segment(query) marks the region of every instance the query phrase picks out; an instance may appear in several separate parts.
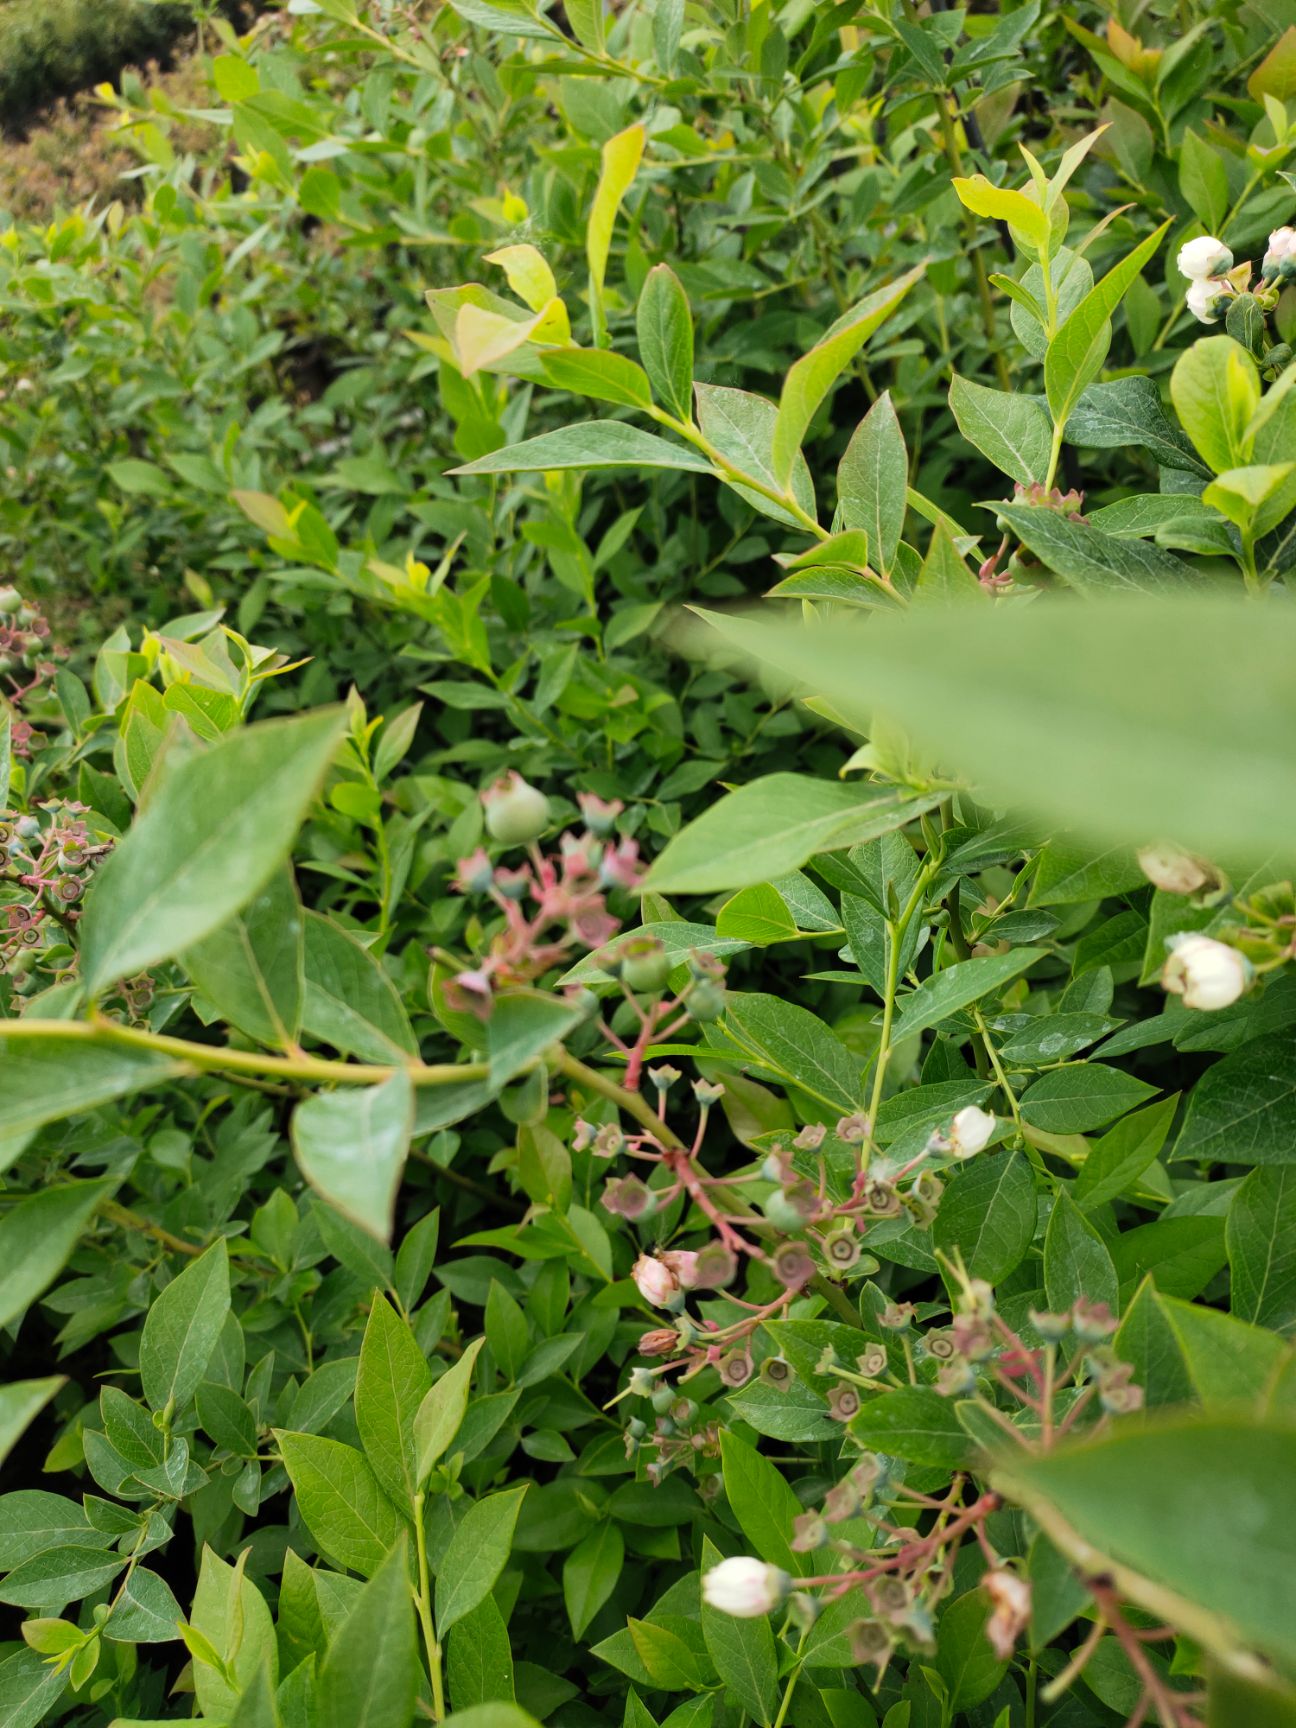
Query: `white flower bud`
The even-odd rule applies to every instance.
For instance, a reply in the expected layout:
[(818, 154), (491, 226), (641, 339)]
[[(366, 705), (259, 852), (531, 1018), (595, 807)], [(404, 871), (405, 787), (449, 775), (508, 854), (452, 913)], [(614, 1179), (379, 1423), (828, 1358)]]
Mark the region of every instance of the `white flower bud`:
[(1159, 890), (1176, 895), (1192, 894), (1213, 880), (1213, 873), (1208, 865), (1193, 855), (1172, 845), (1162, 843), (1142, 848), (1137, 853), (1138, 864), (1149, 881)]
[(1196, 279), (1191, 282), (1186, 295), (1186, 306), (1201, 323), (1210, 324), (1217, 322), (1233, 292), (1231, 285), (1223, 278)]
[(1267, 281), (1277, 278), (1288, 280), (1296, 279), (1296, 227), (1284, 226), (1270, 233), (1267, 250), (1262, 261), (1261, 275)]
[(776, 1567), (749, 1556), (728, 1558), (702, 1575), (702, 1599), (710, 1606), (736, 1617), (753, 1618), (766, 1614), (781, 1604), (787, 1593), (790, 1582), (788, 1575)]
[(1217, 237), (1205, 235), (1186, 243), (1178, 253), (1177, 266), (1183, 276), (1193, 281), (1198, 281), (1223, 275), (1232, 269), (1234, 260), (1231, 251)]
[(968, 1106), (959, 1111), (954, 1117), (947, 1138), (947, 1149), (956, 1158), (969, 1158), (983, 1150), (996, 1131), (997, 1123), (994, 1115), (975, 1106)]
[(1185, 1006), (1192, 1009), (1211, 1011), (1227, 1007), (1240, 998), (1252, 980), (1253, 970), (1245, 956), (1231, 946), (1201, 934), (1184, 932), (1166, 939), (1171, 951), (1162, 973), (1162, 983), (1167, 992), (1181, 996)]

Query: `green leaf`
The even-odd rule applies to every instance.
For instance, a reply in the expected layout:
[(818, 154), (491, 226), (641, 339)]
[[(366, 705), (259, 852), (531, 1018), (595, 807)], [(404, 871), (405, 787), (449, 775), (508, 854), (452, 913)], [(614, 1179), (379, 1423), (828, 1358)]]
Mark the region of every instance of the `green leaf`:
[(1169, 225), (1168, 221), (1141, 242), (1087, 293), (1051, 339), (1045, 356), (1044, 371), (1046, 395), (1055, 424), (1065, 425), (1080, 394), (1095, 378), (1106, 357), (1111, 337), (1109, 320), (1139, 274), (1156, 251)]
[(843, 850), (901, 826), (938, 800), (920, 798), (899, 788), (846, 786), (786, 772), (761, 777), (722, 797), (670, 841), (650, 869), (643, 887), (657, 893), (707, 893), (759, 884), (795, 870), (818, 853)]
[(1053, 428), (1045, 405), (1039, 397), (994, 390), (956, 375), (950, 385), (949, 402), (961, 434), (1001, 471), (1020, 484), (1042, 483), (1049, 469)]
[(370, 1062), (400, 1064), (419, 1052), (400, 994), (378, 961), (351, 935), (323, 915), (309, 910), (305, 916), (305, 993), (302, 1018), (305, 1030), (341, 1051)]
[(993, 1606), (983, 1590), (973, 1590), (955, 1599), (945, 1607), (938, 1622), (935, 1667), (948, 1688), (951, 1703), (956, 1711), (971, 1710), (990, 1697), (1006, 1673), (1008, 1663), (995, 1655), (985, 1630)]
[(166, 497), (173, 491), (174, 483), (165, 471), (152, 462), (133, 458), (128, 458), (107, 464), (107, 471), (114, 482), (121, 490), (131, 495)]
[(140, 1373), (145, 1397), (153, 1411), (184, 1411), (204, 1377), (230, 1310), (229, 1257), (223, 1237), (190, 1264), (164, 1288), (148, 1310), (140, 1341)]
[(601, 342), (604, 328), (603, 293), (607, 264), (617, 212), (636, 175), (644, 152), (646, 133), (643, 123), (635, 123), (608, 139), (602, 146), (600, 177), (587, 221), (586, 251), (590, 277), (590, 297), (596, 336)]
[(1273, 1333), (1212, 1309), (1157, 1292), (1156, 1303), (1178, 1348), (1193, 1390), (1204, 1405), (1253, 1405), (1268, 1388), (1281, 1365), (1289, 1359), (1289, 1346)]
[(542, 992), (517, 990), (500, 996), (494, 1003), (487, 1026), (487, 1052), (492, 1086), (501, 1086), (527, 1068), (553, 1044), (559, 1042), (585, 1018), (586, 1010), (580, 1004)]
[(1085, 594), (1111, 593), (1155, 594), (1170, 589), (1179, 592), (1199, 586), (1201, 579), (1191, 564), (1162, 548), (1143, 540), (1115, 536), (1089, 524), (1075, 521), (1044, 505), (1003, 504), (998, 512), (1008, 526), (1051, 571)]
[(383, 1488), (398, 1505), (407, 1501), (412, 1506), (419, 1484), (414, 1425), (421, 1405), (433, 1382), (426, 1359), (407, 1323), (399, 1317), (383, 1295), (375, 1294), (360, 1349), (355, 1395), (355, 1419), (367, 1458)]
[(1045, 956), (1046, 949), (1026, 947), (1000, 955), (991, 955), (958, 962), (928, 977), (898, 1002), (900, 1018), (894, 1033), (895, 1040), (911, 1037), (995, 992)]
[(191, 1620), (234, 1680), (233, 1686), (220, 1670), (198, 1659), (192, 1666), (195, 1693), (203, 1716), (215, 1722), (229, 1721), (241, 1693), (250, 1686), (268, 1663), (272, 1680), (277, 1672), (277, 1651), (273, 1621), (263, 1595), (244, 1573), (249, 1553), (245, 1550), (235, 1565), (229, 1565), (204, 1544)]
[(624, 1540), (618, 1524), (609, 1520), (601, 1523), (577, 1544), (563, 1562), (562, 1577), (564, 1602), (574, 1638), (581, 1639), (591, 1622), (609, 1598), (620, 1576), (624, 1560)]
[(723, 1025), (726, 1038), (739, 1050), (831, 1111), (847, 1114), (858, 1109), (861, 1101), (860, 1061), (815, 1014), (778, 997), (759, 993), (731, 992), (727, 996)]
[(1050, 236), (1050, 220), (1040, 203), (1024, 192), (996, 186), (980, 173), (969, 177), (955, 177), (951, 184), (963, 205), (975, 214), (997, 221), (1006, 222), (1014, 232), (1014, 236), (1023, 239), (1038, 252), (1047, 248)]
[(291, 1132), (294, 1155), (307, 1181), (327, 1202), (381, 1241), (390, 1240), (396, 1199), (414, 1125), (414, 1091), (407, 1074), (398, 1071), (380, 1085), (365, 1088), (349, 1087), (318, 1093), (302, 1101), (292, 1115)]
[(447, 1719), (445, 1728), (540, 1728), (540, 1724), (529, 1713), (514, 1705), (503, 1703), (488, 1703), (462, 1711), (456, 1711)]
[(439, 1635), (443, 1636), (455, 1623), (472, 1611), (493, 1588), (508, 1560), (521, 1503), (529, 1485), (526, 1481), (514, 1488), (488, 1496), (471, 1506), (456, 1528), (437, 1570), (435, 1593), (435, 1620)]
[(284, 859), (322, 780), (346, 721), (341, 709), (329, 709), (284, 720), (269, 720), (237, 731), (199, 752), (169, 765), (142, 806), (128, 836), (97, 873), (82, 924), (82, 967), (85, 985), (93, 995), (118, 979), (174, 956), (206, 937), (258, 894)]
[(867, 538), (867, 555), (880, 573), (889, 574), (894, 567), (905, 518), (908, 475), (908, 457), (904, 437), (889, 391), (882, 392), (852, 436), (837, 470), (838, 501), (843, 525), (847, 530), (862, 530)]
[(13, 1382), (0, 1386), (0, 1466), (4, 1462), (12, 1448), (35, 1417), (67, 1380), (63, 1375)]
[(31, 1728), (48, 1719), (48, 1714), (70, 1682), (69, 1670), (52, 1667), (33, 1649), (19, 1648), (0, 1662), (0, 1728)]
[(866, 340), (895, 309), (924, 274), (925, 265), (919, 265), (894, 282), (877, 289), (840, 317), (809, 352), (795, 362), (789, 371), (781, 393), (771, 447), (771, 464), (777, 488), (787, 490), (803, 440), (815, 413), (838, 377), (856, 356)]
[(1054, 1134), (1082, 1133), (1104, 1125), (1154, 1095), (1156, 1088), (1123, 1071), (1098, 1063), (1070, 1063), (1042, 1075), (1029, 1086), (1019, 1101), (1024, 1120), (1033, 1126)]
[(1296, 1428), (1266, 1425), (1247, 1415), (1179, 1419), (1118, 1428), (1100, 1439), (1002, 1460), (991, 1480), (1026, 1508), (1060, 1549), (1092, 1571), (1111, 1571), (1118, 1589), (1158, 1618), (1167, 1619), (1210, 1650), (1230, 1658), (1240, 1649), (1256, 1649), (1289, 1670), (1296, 1667)]
[(84, 1229), (100, 1203), (112, 1193), (116, 1182), (103, 1180), (67, 1184), (45, 1188), (19, 1201), (0, 1221), (0, 1326), (9, 1326), (48, 1288), (70, 1257)]
[(304, 930), (302, 910), (291, 871), (277, 871), (263, 891), (210, 936), (180, 956), (181, 963), (199, 989), (226, 1020), (262, 1044), (283, 1049), (293, 1046), (300, 1032), (304, 986)]
[(83, 1028), (70, 1026), (68, 1031), (25, 1035), (20, 1022), (8, 1022), (8, 1032), (0, 1037), (0, 1138), (17, 1141), (45, 1123), (92, 1110), (119, 1097), (156, 1086), (186, 1071), (183, 1063), (159, 1052), (91, 1041)]
[(180, 1638), (179, 1623), (184, 1616), (170, 1588), (160, 1576), (148, 1568), (140, 1566), (132, 1572), (116, 1602), (103, 1634), (109, 1639), (130, 1644), (169, 1642)]
[(1062, 838), (1052, 839), (1039, 856), (1028, 902), (1031, 907), (1077, 904), (1113, 897), (1145, 884), (1146, 878), (1133, 851), (1124, 846), (1098, 851)]
[(1171, 1127), (1179, 1100), (1177, 1093), (1124, 1117), (1092, 1145), (1073, 1185), (1072, 1193), (1077, 1204), (1084, 1210), (1092, 1210), (1126, 1193), (1159, 1154)]
[(790, 1547), (793, 1522), (804, 1510), (780, 1470), (732, 1432), (722, 1429), (720, 1440), (725, 1491), (729, 1507), (757, 1556), (796, 1577), (814, 1572), (813, 1556), (798, 1553)]
[(636, 328), (640, 357), (656, 398), (667, 411), (686, 421), (691, 420), (694, 353), (693, 324), (687, 296), (676, 274), (664, 263), (649, 270), (636, 308)]
[(1067, 442), (1081, 447), (1122, 449), (1132, 444), (1146, 449), (1158, 463), (1166, 467), (1205, 476), (1211, 472), (1194, 453), (1188, 440), (1166, 414), (1156, 382), (1144, 376), (1130, 376), (1090, 386), (1078, 400), (1067, 423)]
[(677, 469), (711, 474), (711, 463), (693, 451), (623, 422), (593, 420), (564, 427), (487, 454), (448, 473), (452, 475), (469, 475), (549, 471), (572, 468), (588, 470), (617, 467)]
[(43, 1616), (59, 1616), (70, 1601), (79, 1601), (104, 1587), (121, 1571), (126, 1562), (124, 1555), (102, 1552), (79, 1544), (48, 1548), (31, 1556), (12, 1570), (0, 1585), (0, 1601), (16, 1605)]
[(1226, 335), (1199, 339), (1181, 355), (1171, 376), (1171, 397), (1180, 419), (1205, 463), (1217, 474), (1247, 464), (1252, 450), (1247, 430), (1261, 398), (1260, 378), (1254, 359), (1237, 341)]
[[(694, 392), (700, 428), (711, 443), (733, 466), (767, 490), (787, 497), (807, 515), (814, 516), (815, 506), (813, 478), (803, 457), (794, 458), (789, 483), (780, 483), (775, 472), (773, 443), (778, 417), (776, 406), (765, 397), (752, 392), (715, 384), (697, 383)], [(727, 482), (753, 509), (785, 524), (805, 531), (793, 511), (752, 487), (726, 477)]]
[(1214, 233), (1223, 225), (1229, 205), (1229, 183), (1223, 156), (1190, 128), (1184, 133), (1179, 154), (1179, 187), (1187, 206), (1210, 233)]
[(1255, 1168), (1237, 1189), (1226, 1219), (1226, 1240), (1231, 1276), (1231, 1305), (1233, 1313), (1244, 1320), (1281, 1332), (1296, 1330), (1296, 1167)]
[[(775, 1640), (768, 1616), (737, 1618), (702, 1601), (700, 1613), (703, 1635), (709, 1655), (723, 1684), (757, 1723), (771, 1724), (780, 1701), (779, 1668)], [(704, 1572), (720, 1563), (722, 1556), (710, 1541), (704, 1539), (701, 1564)]]
[[(537, 7), (526, 0), (450, 0), (452, 10), (467, 22), (489, 32), (501, 33), (507, 36), (552, 42), (557, 31), (549, 20), (538, 16)], [(317, 9), (345, 23), (354, 21), (353, 0), (313, 0)]]
[(653, 401), (648, 377), (641, 367), (627, 357), (606, 350), (571, 348), (544, 349), (539, 356), (539, 365), (547, 381), (558, 389), (634, 408), (649, 408)]
[(400, 1537), (356, 1598), (355, 1603), (330, 1643), (320, 1670), (317, 1703), (319, 1728), (408, 1728), (414, 1716), (422, 1676), (409, 1578), (406, 1538)]
[(1119, 1308), (1119, 1290), (1117, 1273), (1106, 1244), (1066, 1192), (1057, 1194), (1045, 1236), (1044, 1251), (1044, 1283), (1049, 1308), (1056, 1313), (1066, 1313), (1080, 1297), (1092, 1303), (1105, 1303), (1115, 1315)]
[(351, 1446), (324, 1437), (276, 1430), (276, 1437), (303, 1519), (322, 1552), (336, 1563), (371, 1578), (403, 1532), (403, 1522), (364, 1455)]
[(971, 1448), (969, 1437), (958, 1419), (955, 1402), (926, 1386), (905, 1386), (869, 1399), (849, 1424), (851, 1434), (866, 1447), (919, 1464), (955, 1468), (965, 1464)]
[[(1173, 833), (1180, 844), (1209, 857), (1253, 861), (1296, 851), (1296, 756), (1287, 743), (1296, 728), (1296, 688), (1285, 674), (1296, 658), (1296, 620), (1282, 607), (1267, 608), (1264, 631), (1255, 630), (1254, 609), (1241, 598), (1179, 594), (1171, 602), (1131, 596), (1077, 603), (1043, 597), (1026, 608), (915, 609), (902, 617), (878, 613), (859, 631), (839, 617), (828, 632), (704, 614), (732, 644), (814, 685), (851, 724), (866, 728), (868, 709), (880, 710), (902, 724), (916, 742), (975, 779), (988, 800), (1031, 810), (1096, 842), (1146, 844), (1149, 835)], [(1167, 702), (1169, 687), (1211, 689), (1210, 707)]]
[(466, 1345), (462, 1354), (426, 1393), (416, 1413), (414, 1427), (417, 1475), (420, 1485), (425, 1482), (433, 1466), (445, 1452), (457, 1434), (466, 1412), (473, 1366), (485, 1340), (480, 1338)]
[(511, 1703), (514, 1697), (515, 1675), (508, 1631), (500, 1610), (492, 1597), (486, 1596), (473, 1611), (458, 1622), (449, 1636), (446, 1676), (451, 1701), (466, 1707), (498, 1701)]
[(953, 1178), (943, 1197), (933, 1228), (933, 1245), (948, 1255), (960, 1252), (969, 1275), (997, 1285), (1019, 1266), (1029, 1250), (1035, 1231), (1038, 1206), (1035, 1178), (1029, 1162), (1021, 1153), (984, 1153)]
[(486, 1340), (497, 1366), (509, 1382), (514, 1380), (526, 1357), (529, 1344), (529, 1329), (522, 1308), (497, 1280), (492, 1280), (488, 1292), (485, 1313)]
[(1151, 1276), (1160, 1294), (1188, 1299), (1200, 1294), (1221, 1270), (1227, 1261), (1224, 1218), (1207, 1215), (1160, 1219), (1122, 1232), (1110, 1250), (1123, 1292), (1129, 1290), (1145, 1275)]
[(1285, 1165), (1296, 1160), (1296, 1026), (1252, 1040), (1208, 1069), (1189, 1094), (1183, 1126), (1170, 1158), (1174, 1160), (1224, 1161), (1240, 1165)]

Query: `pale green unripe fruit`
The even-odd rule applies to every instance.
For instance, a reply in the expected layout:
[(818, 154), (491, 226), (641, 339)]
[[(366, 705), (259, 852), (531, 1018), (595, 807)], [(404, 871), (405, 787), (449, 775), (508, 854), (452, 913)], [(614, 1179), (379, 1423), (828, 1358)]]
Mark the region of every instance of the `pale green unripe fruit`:
[(486, 829), (491, 838), (505, 845), (526, 844), (538, 838), (551, 823), (549, 802), (545, 795), (515, 772), (511, 772), (483, 794)]
[(654, 938), (632, 938), (621, 953), (620, 977), (631, 990), (643, 993), (657, 992), (665, 987), (671, 971), (671, 962), (661, 942)]
[(800, 1212), (781, 1190), (775, 1190), (762, 1203), (762, 1209), (766, 1218), (777, 1228), (786, 1231), (797, 1231), (804, 1227), (805, 1220)]

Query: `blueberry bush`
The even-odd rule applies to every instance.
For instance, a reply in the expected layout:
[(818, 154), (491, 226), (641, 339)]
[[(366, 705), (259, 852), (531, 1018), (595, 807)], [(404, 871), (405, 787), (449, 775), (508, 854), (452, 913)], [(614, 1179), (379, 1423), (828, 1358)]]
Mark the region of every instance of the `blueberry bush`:
[(1291, 1728), (1296, 1722), (1296, 625), (1296, 16), (1291, 0), (958, 8), (908, 1), (292, 0), (252, 18), (201, 5), (194, 72), (97, 92), (130, 170), (113, 196), (0, 225), (0, 1326), (0, 1728), (414, 1728), (1141, 1728)]

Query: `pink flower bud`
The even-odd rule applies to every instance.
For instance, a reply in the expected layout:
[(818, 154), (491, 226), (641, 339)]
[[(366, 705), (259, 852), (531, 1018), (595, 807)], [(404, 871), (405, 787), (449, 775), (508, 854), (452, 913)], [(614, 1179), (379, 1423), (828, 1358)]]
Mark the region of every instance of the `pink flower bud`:
[(457, 862), (453, 886), (462, 893), (483, 894), (492, 884), (492, 867), (490, 859), (482, 847)]
[(610, 834), (617, 818), (625, 807), (620, 800), (605, 801), (592, 793), (579, 793), (576, 799), (589, 831), (600, 838)]
[(682, 1250), (667, 1250), (660, 1255), (660, 1260), (667, 1266), (681, 1288), (686, 1290), (693, 1288), (696, 1282), (699, 1259), (699, 1253)]
[(681, 1292), (682, 1287), (677, 1276), (665, 1259), (646, 1254), (640, 1256), (632, 1270), (632, 1277), (642, 1297), (653, 1306), (669, 1307)]

